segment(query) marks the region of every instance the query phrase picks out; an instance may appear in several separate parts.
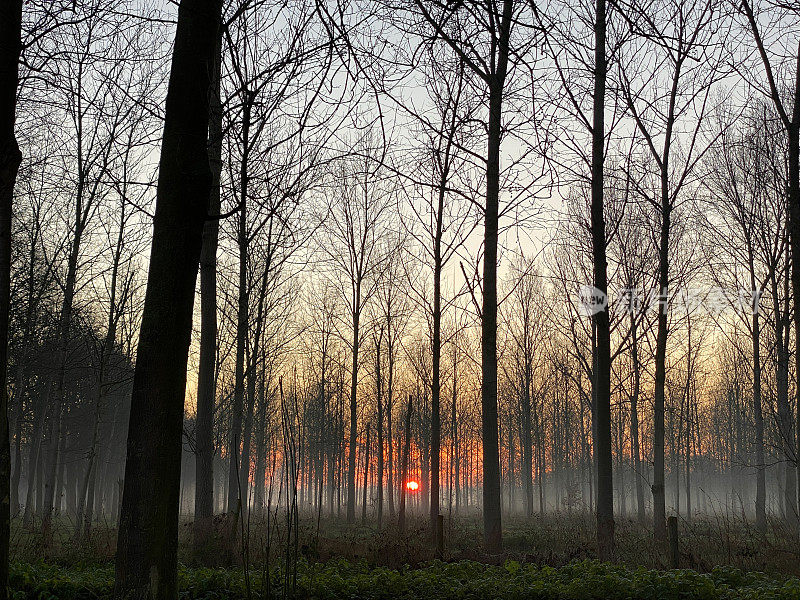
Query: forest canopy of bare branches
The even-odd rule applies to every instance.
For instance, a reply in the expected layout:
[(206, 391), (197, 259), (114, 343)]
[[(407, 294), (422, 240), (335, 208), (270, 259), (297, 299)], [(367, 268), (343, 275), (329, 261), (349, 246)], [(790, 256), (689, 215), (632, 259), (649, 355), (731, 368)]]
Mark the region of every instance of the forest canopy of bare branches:
[[(439, 558), (565, 563), (581, 557), (658, 568), (684, 566), (706, 571), (720, 564), (797, 576), (800, 402), (800, 4), (775, 0), (230, 0), (6, 0), (0, 14), (0, 205), (0, 388), (8, 427), (0, 426), (1, 587), (8, 595), (9, 566), (35, 560), (71, 562), (70, 546), (115, 567), (115, 597), (177, 598), (179, 563), (244, 568), (245, 597), (295, 594), (307, 575), (298, 565), (340, 556), (391, 566)], [(249, 569), (279, 565), (277, 589), (252, 588)]]

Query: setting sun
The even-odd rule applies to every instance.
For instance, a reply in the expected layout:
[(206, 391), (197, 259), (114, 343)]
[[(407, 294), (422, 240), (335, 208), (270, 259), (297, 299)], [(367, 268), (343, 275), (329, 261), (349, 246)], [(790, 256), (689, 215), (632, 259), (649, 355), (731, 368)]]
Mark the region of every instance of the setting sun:
[(419, 483), (415, 481), (411, 480), (413, 481), (409, 481), (406, 483), (406, 487), (409, 491), (414, 492), (418, 490), (419, 488)]

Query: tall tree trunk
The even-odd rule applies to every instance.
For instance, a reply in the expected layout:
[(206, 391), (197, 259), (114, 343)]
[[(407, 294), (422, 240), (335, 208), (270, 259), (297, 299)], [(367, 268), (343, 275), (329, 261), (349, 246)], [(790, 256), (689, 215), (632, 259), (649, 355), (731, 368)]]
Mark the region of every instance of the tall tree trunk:
[(654, 538), (659, 541), (666, 541), (665, 469), (664, 457), (665, 432), (664, 428), (665, 406), (666, 358), (667, 337), (668, 333), (667, 308), (669, 276), (669, 242), (671, 207), (664, 179), (666, 174), (662, 166), (662, 183), (661, 226), (659, 248), (659, 299), (655, 363), (654, 411), (654, 441), (653, 445), (654, 467), (652, 490), (653, 498)]
[[(767, 528), (766, 517), (766, 471), (764, 451), (764, 422), (762, 406), (761, 389), (760, 329), (760, 324), (758, 308), (758, 299), (756, 298), (752, 307), (753, 311), (751, 325), (753, 384), (753, 402), (755, 423), (756, 463), (756, 500), (755, 504), (756, 518), (756, 528), (759, 533), (764, 534)], [(756, 291), (755, 270), (752, 254), (749, 263), (752, 289)]]
[[(773, 311), (775, 316), (776, 374), (776, 398), (780, 437), (783, 450), (785, 484), (784, 489), (784, 503), (787, 520), (795, 530), (798, 525), (798, 516), (795, 462), (796, 462), (795, 430), (789, 398), (789, 318), (789, 307), (786, 303), (786, 310), (782, 310), (776, 273), (774, 269), (770, 276), (773, 301)], [(788, 303), (788, 293), (784, 301)]]
[(54, 419), (51, 424), (52, 437), (54, 441), (52, 446), (47, 478), (45, 482), (42, 527), (43, 545), (48, 546), (51, 541), (51, 528), (52, 514), (57, 505), (57, 476), (61, 461), (60, 454), (63, 418), (63, 408), (65, 393), (66, 365), (69, 348), (74, 298), (76, 287), (78, 263), (88, 215), (87, 208), (90, 201), (85, 198), (87, 169), (85, 160), (83, 132), (84, 128), (83, 118), (84, 114), (82, 92), (83, 81), (80, 74), (76, 83), (78, 91), (76, 101), (77, 183), (75, 195), (72, 238), (67, 261), (67, 270), (64, 287), (64, 294), (59, 319), (58, 341), (59, 345), (56, 361), (56, 386), (54, 396)]
[(21, 47), (21, 22), (22, 0), (9, 0), (0, 9), (0, 321), (0, 600), (8, 598), (9, 543), (10, 535), (10, 474), (11, 464), (8, 413), (7, 376), (10, 293), (12, 210), (14, 190), (21, 157), (14, 130), (17, 90), (19, 82), (18, 69)]
[[(798, 59), (793, 124), (789, 128), (788, 142), (789, 146), (789, 203), (790, 225), (791, 274), (793, 306), (793, 317), (795, 333), (795, 346), (794, 350), (795, 364), (795, 376), (797, 380), (795, 387), (796, 403), (796, 433), (800, 437), (800, 389), (800, 299), (800, 253), (800, 49), (798, 49)], [(800, 497), (800, 460), (796, 460), (796, 467), (798, 471), (797, 483)], [(800, 443), (795, 447), (800, 449)]]
[(431, 424), (430, 465), (430, 532), (431, 540), (435, 544), (437, 534), (438, 518), (440, 510), (440, 457), (441, 435), (440, 397), (441, 387), (440, 370), (441, 358), (441, 309), (442, 235), (444, 200), (444, 186), (441, 186), (439, 193), (439, 202), (436, 220), (436, 234), (434, 242), (434, 266), (432, 331), (432, 369), (431, 392)]
[(252, 434), (254, 414), (256, 402), (256, 384), (258, 372), (258, 361), (261, 350), (261, 337), (263, 329), (264, 313), (264, 306), (271, 269), (271, 251), (269, 251), (259, 287), (258, 304), (256, 314), (255, 332), (253, 336), (252, 347), (247, 365), (247, 409), (245, 415), (245, 419), (240, 470), (240, 496), (242, 504), (243, 517), (246, 517), (248, 508)]
[(49, 426), (49, 454), (44, 482), (42, 505), (42, 522), (41, 529), (43, 546), (48, 547), (52, 542), (52, 515), (59, 505), (58, 473), (61, 461), (63, 406), (62, 400), (64, 388), (64, 365), (66, 357), (66, 347), (62, 346), (58, 359), (54, 404)]
[(452, 437), (452, 454), (449, 461), (453, 464), (453, 471), (455, 503), (455, 511), (458, 515), (461, 503), (461, 470), (457, 414), (457, 348), (455, 340), (453, 340), (453, 378), (451, 394), (451, 415)]
[(384, 418), (383, 409), (383, 384), (381, 366), (381, 350), (384, 330), (381, 326), (379, 335), (376, 341), (375, 375), (376, 381), (377, 423), (377, 449), (378, 453), (377, 460), (377, 524), (379, 530), (382, 526), (384, 494), (384, 448), (383, 425)]
[(177, 544), (183, 417), (187, 365), (192, 326), (192, 311), (204, 224), (212, 182), (208, 159), (209, 103), (214, 56), (220, 31), (221, 7), (219, 0), (182, 0), (180, 5), (166, 105), (149, 271), (134, 376), (115, 572), (115, 596), (122, 598), (172, 600), (177, 597)]
[(611, 362), (609, 308), (607, 300), (607, 270), (604, 210), (604, 174), (605, 128), (604, 123), (607, 62), (606, 57), (606, 9), (605, 0), (596, 0), (594, 96), (593, 101), (591, 210), (594, 286), (607, 302), (594, 313), (597, 337), (594, 382), (597, 387), (595, 395), (597, 423), (595, 445), (598, 473), (597, 510), (597, 535), (600, 560), (611, 560), (614, 552), (614, 534), (611, 419)]
[(498, 433), (497, 362), (497, 276), (500, 175), (500, 151), (502, 135), (502, 101), (509, 56), (509, 41), (514, 0), (504, 0), (495, 71), (489, 79), (489, 112), (486, 172), (486, 201), (484, 217), (484, 255), (481, 342), (482, 347), (481, 368), (482, 447), (483, 451), (483, 505), (484, 541), (487, 552), (499, 555), (502, 551), (502, 533), (500, 463)]
[(525, 508), (527, 517), (531, 518), (534, 513), (533, 472), (532, 441), (531, 398), (532, 365), (527, 350), (527, 323), (525, 337), (524, 377), (522, 395), (522, 442), (523, 464), (523, 477), (525, 489)]
[[(692, 434), (693, 430), (691, 426), (693, 418), (692, 413), (692, 402), (691, 404), (692, 393), (689, 385), (687, 385), (687, 402), (686, 407), (685, 438), (686, 442), (685, 449), (685, 462), (686, 484), (685, 488), (686, 498), (686, 518), (687, 522), (691, 522), (692, 514), (691, 489), (691, 464)], [(692, 371), (690, 367), (690, 376)]]
[(355, 499), (356, 459), (357, 422), (357, 394), (358, 372), (358, 361), (360, 337), (359, 331), (360, 319), (360, 281), (356, 286), (355, 296), (353, 300), (354, 311), (352, 315), (353, 323), (351, 379), (350, 400), (350, 423), (348, 453), (347, 492), (347, 523), (355, 523)]
[(386, 436), (388, 441), (387, 448), (388, 475), (387, 480), (389, 517), (394, 519), (395, 511), (395, 469), (393, 445), (392, 411), (393, 407), (394, 361), (394, 346), (391, 327), (391, 317), (387, 321), (387, 365), (388, 369), (387, 380), (387, 395), (386, 410), (387, 432)]

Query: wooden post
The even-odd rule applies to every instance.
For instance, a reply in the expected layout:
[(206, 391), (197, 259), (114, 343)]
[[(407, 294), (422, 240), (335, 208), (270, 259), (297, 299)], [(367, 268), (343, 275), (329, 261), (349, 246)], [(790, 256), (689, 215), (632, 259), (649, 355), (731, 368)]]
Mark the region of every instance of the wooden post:
[(437, 558), (443, 558), (444, 550), (444, 518), (442, 514), (437, 514), (436, 537), (436, 546)]
[(670, 557), (670, 567), (673, 569), (677, 569), (679, 565), (678, 525), (677, 516), (670, 516), (667, 523), (668, 525), (669, 545)]

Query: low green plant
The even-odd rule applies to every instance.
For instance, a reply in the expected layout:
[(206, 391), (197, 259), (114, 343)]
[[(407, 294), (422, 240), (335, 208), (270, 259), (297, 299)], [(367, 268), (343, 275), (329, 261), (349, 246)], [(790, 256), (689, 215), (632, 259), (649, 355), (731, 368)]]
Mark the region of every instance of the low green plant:
[[(690, 570), (661, 571), (588, 561), (575, 562), (559, 568), (509, 561), (502, 565), (488, 565), (473, 561), (443, 562), (434, 561), (417, 568), (405, 567), (398, 569), (370, 565), (365, 561), (332, 560), (326, 563), (301, 562), (298, 566), (297, 588), (293, 591), (282, 589), (282, 574), (276, 569), (268, 573), (257, 572), (252, 575), (252, 598), (265, 599), (267, 589), (276, 598), (292, 597), (319, 600), (434, 600), (481, 600), (491, 598), (502, 600), (590, 600), (598, 599), (689, 600), (797, 600), (800, 596), (800, 579), (795, 577), (781, 578), (725, 567), (702, 573)], [(112, 597), (113, 591), (113, 567), (109, 565), (77, 567), (16, 563), (11, 568), (10, 585), (14, 600), (93, 600)], [(248, 600), (243, 571), (235, 569), (181, 567), (179, 571), (180, 600)]]

